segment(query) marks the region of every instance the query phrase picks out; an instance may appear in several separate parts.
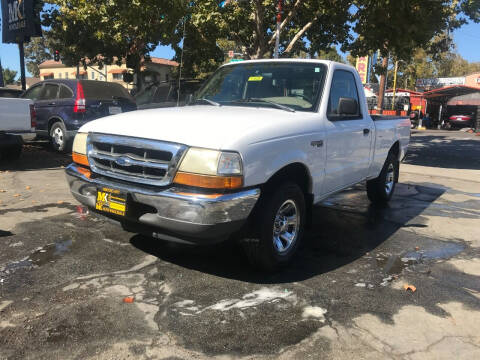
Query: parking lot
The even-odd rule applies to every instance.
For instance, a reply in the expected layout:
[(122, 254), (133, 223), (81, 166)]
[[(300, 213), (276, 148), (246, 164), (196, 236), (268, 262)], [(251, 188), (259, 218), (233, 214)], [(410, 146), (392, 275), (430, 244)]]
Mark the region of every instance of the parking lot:
[(19, 162), (0, 165), (0, 350), (0, 359), (200, 359), (204, 358), (293, 359), (319, 358), (391, 359), (480, 359), (480, 137), (461, 132), (425, 131), (414, 133), (408, 155), (401, 167), (401, 175), (393, 199), (387, 208), (371, 207), (362, 184), (333, 196), (314, 209), (314, 219), (300, 252), (291, 266), (280, 273), (265, 274), (252, 271), (238, 246), (232, 243), (203, 247), (192, 247), (165, 243), (121, 230), (116, 224), (88, 213), (70, 194), (62, 169), (70, 162), (69, 156), (56, 154), (40, 143), (28, 144)]

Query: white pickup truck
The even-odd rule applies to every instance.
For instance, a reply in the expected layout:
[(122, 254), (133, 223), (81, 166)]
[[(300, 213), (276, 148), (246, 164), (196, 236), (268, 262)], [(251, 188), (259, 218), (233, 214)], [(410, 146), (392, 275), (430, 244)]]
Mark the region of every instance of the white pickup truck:
[(23, 145), (23, 138), (27, 139), (31, 139), (35, 136), (36, 118), (35, 112), (32, 101), (28, 99), (8, 98), (0, 97), (0, 160), (13, 160), (18, 158), (21, 153)]
[(372, 118), (368, 112), (362, 84), (356, 70), (350, 66), (329, 61), (281, 59), (238, 62), (220, 67), (196, 94), (187, 107), (144, 110), (112, 116), (88, 123), (79, 130), (73, 145), (73, 163), (66, 170), (68, 183), (75, 198), (92, 209), (120, 221), (126, 230), (143, 233), (164, 240), (198, 244), (222, 241), (234, 236), (242, 242), (251, 261), (262, 268), (271, 270), (288, 263), (299, 246), (312, 207), (330, 195), (367, 180), (367, 193), (372, 202), (387, 202), (392, 196), (399, 173), (399, 163), (405, 155), (410, 137), (410, 123), (408, 118)]

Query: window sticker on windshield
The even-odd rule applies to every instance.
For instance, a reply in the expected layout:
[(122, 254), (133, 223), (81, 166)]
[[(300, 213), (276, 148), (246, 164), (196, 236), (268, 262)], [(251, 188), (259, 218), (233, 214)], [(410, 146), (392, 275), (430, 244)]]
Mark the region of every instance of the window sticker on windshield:
[(253, 76), (249, 77), (248, 81), (250, 82), (251, 81), (262, 81), (263, 77), (264, 76)]
[(315, 70), (316, 73), (320, 72), (320, 68), (318, 67), (316, 67)]

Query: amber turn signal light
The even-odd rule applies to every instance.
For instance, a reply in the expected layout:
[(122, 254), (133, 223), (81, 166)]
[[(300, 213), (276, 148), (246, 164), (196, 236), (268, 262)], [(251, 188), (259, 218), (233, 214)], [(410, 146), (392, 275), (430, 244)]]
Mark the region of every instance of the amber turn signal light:
[(239, 188), (243, 186), (243, 178), (240, 176), (219, 176), (203, 175), (181, 172), (177, 172), (174, 181), (177, 184), (185, 185), (189, 186), (205, 188), (214, 189), (235, 189)]
[(86, 166), (90, 166), (89, 165), (88, 159), (86, 155), (80, 154), (73, 152), (72, 155), (73, 162)]

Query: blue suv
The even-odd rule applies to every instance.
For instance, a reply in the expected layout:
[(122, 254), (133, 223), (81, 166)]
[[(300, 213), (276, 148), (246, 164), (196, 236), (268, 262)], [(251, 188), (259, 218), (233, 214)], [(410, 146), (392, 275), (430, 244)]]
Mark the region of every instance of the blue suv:
[(138, 109), (134, 99), (124, 87), (117, 83), (89, 80), (47, 80), (36, 84), (27, 90), (21, 97), (33, 100), (37, 118), (37, 125), (36, 129), (37, 137), (50, 139), (53, 148), (60, 152), (67, 151), (78, 129), (87, 122), (106, 116)]

